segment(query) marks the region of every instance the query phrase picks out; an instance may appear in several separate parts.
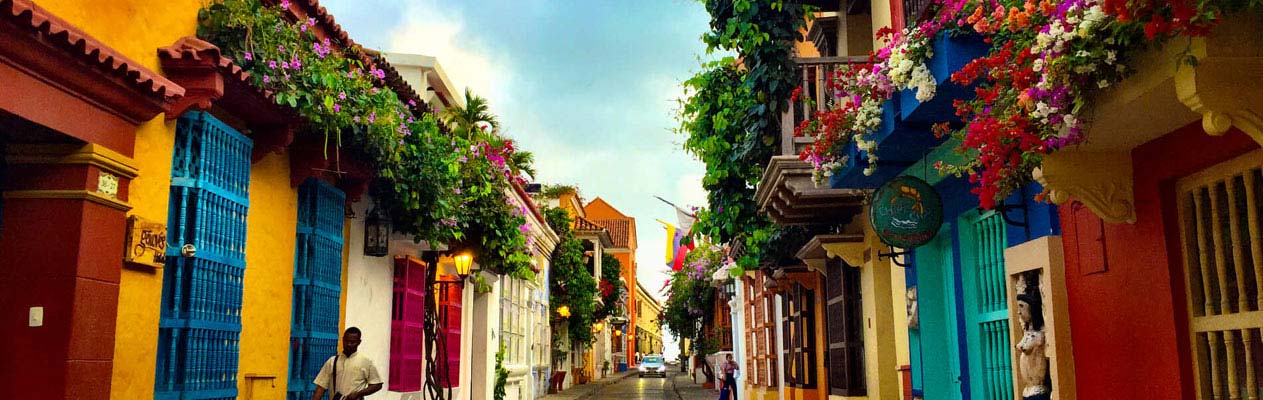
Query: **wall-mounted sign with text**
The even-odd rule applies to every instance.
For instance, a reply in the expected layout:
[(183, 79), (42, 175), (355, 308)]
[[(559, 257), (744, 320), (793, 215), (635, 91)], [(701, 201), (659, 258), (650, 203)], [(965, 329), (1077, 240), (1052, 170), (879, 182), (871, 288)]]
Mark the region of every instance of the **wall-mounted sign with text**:
[(155, 222), (133, 215), (128, 218), (124, 260), (126, 263), (146, 266), (154, 268), (160, 268), (164, 266), (167, 242), (167, 228), (166, 224)]
[(920, 179), (909, 176), (899, 176), (881, 186), (873, 195), (869, 208), (870, 222), (881, 241), (891, 246), (904, 249), (916, 248), (932, 240), (938, 231), (943, 221), (943, 205), (940, 197), (931, 185)]

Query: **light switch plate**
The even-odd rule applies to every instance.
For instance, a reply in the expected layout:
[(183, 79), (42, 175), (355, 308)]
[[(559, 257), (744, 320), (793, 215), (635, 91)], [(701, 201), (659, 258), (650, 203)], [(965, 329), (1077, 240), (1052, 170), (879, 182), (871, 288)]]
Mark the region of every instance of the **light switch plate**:
[(38, 327), (43, 326), (44, 320), (44, 307), (31, 307), (29, 314), (28, 327)]

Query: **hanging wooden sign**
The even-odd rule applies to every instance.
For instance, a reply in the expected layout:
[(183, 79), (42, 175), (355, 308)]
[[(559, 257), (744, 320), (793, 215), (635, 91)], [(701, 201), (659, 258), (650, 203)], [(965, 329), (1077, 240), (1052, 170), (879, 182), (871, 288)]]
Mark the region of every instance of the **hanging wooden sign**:
[(127, 227), (128, 232), (125, 245), (124, 259), (126, 263), (156, 268), (160, 268), (164, 266), (167, 241), (167, 228), (165, 224), (152, 221), (133, 215), (128, 218)]
[(943, 208), (941, 198), (931, 185), (918, 178), (909, 176), (899, 176), (884, 184), (874, 194), (869, 207), (870, 222), (881, 241), (891, 246), (906, 249), (916, 248), (932, 240), (938, 231), (943, 221)]

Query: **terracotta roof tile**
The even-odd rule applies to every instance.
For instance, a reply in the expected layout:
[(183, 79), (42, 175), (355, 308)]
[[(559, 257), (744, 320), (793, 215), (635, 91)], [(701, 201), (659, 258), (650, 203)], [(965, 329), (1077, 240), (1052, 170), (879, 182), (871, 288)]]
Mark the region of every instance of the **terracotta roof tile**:
[(315, 19), (318, 25), (327, 31), (333, 41), (339, 42), (346, 48), (355, 49), (361, 57), (363, 62), (376, 66), (386, 74), (386, 79), (381, 80), (384, 86), (391, 89), (406, 103), (410, 100), (414, 101), (416, 105), (411, 107), (414, 113), (431, 111), (428, 106), (410, 85), (405, 82), (394, 67), (376, 51), (366, 49), (354, 42), (336, 21), (332, 14), (324, 7), (319, 4), (319, 0), (299, 0), (292, 3), (300, 7), (307, 16)]
[(610, 233), (614, 248), (628, 248), (631, 235), (631, 230), (630, 221), (626, 219), (598, 219), (593, 221), (608, 230)]
[(574, 223), (574, 231), (601, 231), (605, 230), (602, 226), (586, 218), (580, 216), (575, 218)]
[(25, 30), (76, 58), (108, 75), (120, 78), (128, 82), (141, 91), (164, 101), (170, 101), (184, 95), (184, 89), (156, 72), (125, 56), (48, 11), (28, 0), (0, 0), (0, 20), (7, 20), (18, 28)]
[(163, 60), (179, 60), (200, 61), (207, 57), (210, 63), (217, 66), (221, 73), (235, 80), (246, 84), (256, 89), (258, 94), (270, 100), (274, 99), (274, 93), (268, 90), (256, 87), (250, 79), (251, 75), (238, 65), (230, 58), (222, 56), (220, 49), (213, 44), (192, 36), (186, 36), (169, 46), (162, 47), (158, 49), (159, 58)]

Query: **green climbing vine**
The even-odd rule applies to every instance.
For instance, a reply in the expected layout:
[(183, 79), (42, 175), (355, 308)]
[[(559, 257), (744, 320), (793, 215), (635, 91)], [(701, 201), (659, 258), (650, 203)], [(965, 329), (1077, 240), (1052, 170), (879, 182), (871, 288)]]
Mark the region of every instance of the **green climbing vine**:
[(683, 84), (690, 96), (681, 101), (678, 132), (687, 136), (684, 147), (707, 166), (702, 185), (708, 192), (708, 208), (698, 212), (698, 232), (722, 242), (742, 241), (747, 252), (737, 261), (742, 267), (751, 269), (769, 260), (761, 253), (769, 240), (777, 236), (779, 228), (765, 216), (759, 214), (754, 194), (762, 172), (778, 147), (780, 136), (780, 118), (796, 85), (792, 45), (798, 39), (808, 11), (803, 5), (782, 0), (702, 0), (711, 17), (710, 30), (702, 36), (710, 54), (719, 51), (735, 52), (742, 58), (741, 67), (732, 57), (705, 64), (703, 70)]
[[(583, 260), (584, 247), (581, 241), (575, 238), (571, 229), (572, 219), (566, 210), (558, 208), (545, 208), (544, 213), (547, 221), (560, 239), (552, 255), (550, 267), (550, 314), (554, 328), (560, 328), (564, 326), (571, 345), (587, 346), (594, 340), (592, 326), (595, 321), (596, 307), (595, 300), (598, 288), (597, 282), (592, 271)], [(564, 317), (559, 310), (564, 306), (569, 315)], [(554, 340), (560, 339), (558, 335), (554, 335)]]

